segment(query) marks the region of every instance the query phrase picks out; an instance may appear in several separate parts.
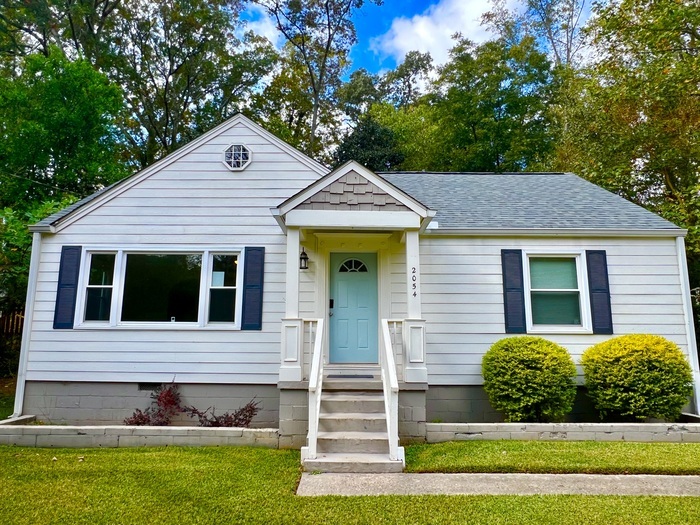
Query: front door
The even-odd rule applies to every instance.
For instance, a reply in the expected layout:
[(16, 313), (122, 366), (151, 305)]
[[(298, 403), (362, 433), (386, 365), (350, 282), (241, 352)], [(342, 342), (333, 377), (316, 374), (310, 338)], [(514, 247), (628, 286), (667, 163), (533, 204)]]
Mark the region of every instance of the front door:
[(376, 253), (332, 253), (330, 269), (330, 346), (329, 359), (330, 363), (378, 363), (378, 298), (377, 257)]

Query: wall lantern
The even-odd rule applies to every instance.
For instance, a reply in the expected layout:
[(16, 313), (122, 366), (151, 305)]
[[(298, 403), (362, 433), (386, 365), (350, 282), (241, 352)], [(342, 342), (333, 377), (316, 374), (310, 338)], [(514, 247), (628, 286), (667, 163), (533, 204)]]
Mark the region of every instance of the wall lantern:
[(299, 259), (299, 269), (302, 270), (307, 270), (308, 268), (308, 262), (309, 258), (302, 246), (302, 250)]

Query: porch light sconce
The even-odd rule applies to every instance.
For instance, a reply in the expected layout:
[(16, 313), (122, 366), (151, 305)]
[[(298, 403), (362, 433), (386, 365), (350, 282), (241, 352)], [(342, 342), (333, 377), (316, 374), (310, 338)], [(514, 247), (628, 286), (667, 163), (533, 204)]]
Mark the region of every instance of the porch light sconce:
[(309, 258), (305, 251), (303, 247), (299, 258), (299, 269), (302, 270), (307, 270), (308, 268), (308, 262)]

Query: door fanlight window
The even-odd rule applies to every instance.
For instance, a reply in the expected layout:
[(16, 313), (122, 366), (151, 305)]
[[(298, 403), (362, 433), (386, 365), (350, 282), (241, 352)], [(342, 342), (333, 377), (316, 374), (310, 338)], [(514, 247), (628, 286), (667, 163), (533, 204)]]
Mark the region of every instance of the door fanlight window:
[(349, 259), (342, 263), (338, 271), (342, 273), (353, 272), (358, 272), (363, 273), (368, 271), (367, 267), (362, 261), (355, 259)]

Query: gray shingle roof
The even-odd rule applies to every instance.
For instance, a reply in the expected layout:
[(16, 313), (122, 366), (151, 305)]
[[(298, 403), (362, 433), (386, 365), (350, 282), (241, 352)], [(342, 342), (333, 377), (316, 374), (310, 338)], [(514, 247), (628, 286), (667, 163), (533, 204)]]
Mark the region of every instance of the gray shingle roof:
[(504, 174), (482, 173), (435, 173), (393, 172), (379, 174), (389, 182), (437, 212), (435, 219), (441, 229), (574, 229), (661, 230), (680, 229), (675, 225), (650, 212), (571, 173), (512, 173)]

